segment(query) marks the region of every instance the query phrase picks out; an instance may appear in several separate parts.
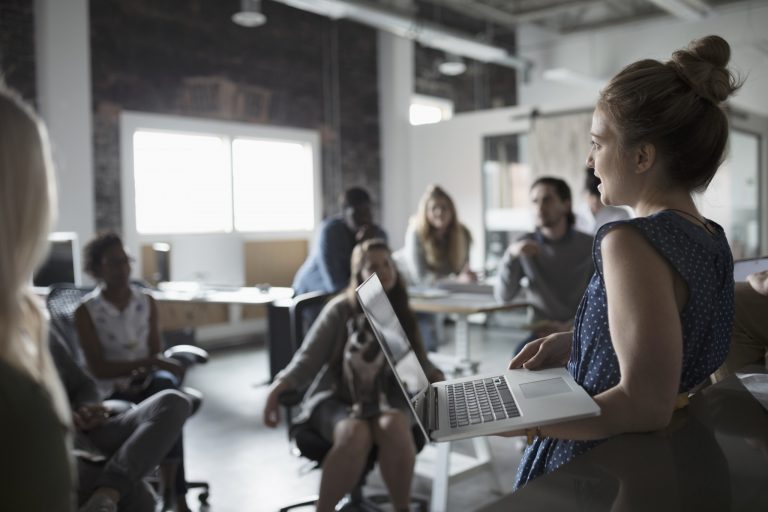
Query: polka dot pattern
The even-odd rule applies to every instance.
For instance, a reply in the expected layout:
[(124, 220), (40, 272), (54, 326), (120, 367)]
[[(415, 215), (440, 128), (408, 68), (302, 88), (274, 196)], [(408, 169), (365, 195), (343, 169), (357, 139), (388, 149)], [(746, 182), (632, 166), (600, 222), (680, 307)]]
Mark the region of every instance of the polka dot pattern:
[[(715, 223), (709, 222), (716, 232), (713, 236), (703, 228), (668, 210), (650, 216), (605, 224), (597, 233), (593, 247), (593, 256), (596, 269), (579, 306), (574, 327), (574, 337), (568, 369), (578, 383), (593, 396), (619, 384), (620, 370), (609, 332), (606, 292), (603, 277), (603, 264), (600, 246), (603, 237), (614, 227), (621, 224), (629, 224), (639, 231), (656, 250), (673, 266), (688, 285), (689, 299), (680, 316), (683, 334), (683, 350), (682, 371), (679, 392), (686, 392), (704, 380), (723, 363), (729, 351), (734, 309), (733, 260), (723, 229)], [(519, 487), (539, 476), (554, 470), (604, 441), (574, 441), (545, 438), (536, 440), (526, 451), (518, 469), (515, 487)]]

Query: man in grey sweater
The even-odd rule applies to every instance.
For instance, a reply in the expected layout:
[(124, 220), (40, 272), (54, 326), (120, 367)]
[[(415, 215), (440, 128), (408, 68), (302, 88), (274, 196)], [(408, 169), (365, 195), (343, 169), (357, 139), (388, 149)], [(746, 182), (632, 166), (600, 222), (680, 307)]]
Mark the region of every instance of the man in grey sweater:
[(533, 317), (531, 321), (531, 335), (518, 348), (527, 342), (557, 332), (571, 330), (578, 305), (594, 270), (592, 256), (593, 237), (573, 229), (575, 218), (572, 210), (570, 189), (565, 181), (552, 177), (540, 177), (531, 186), (530, 195), (534, 208), (536, 231), (525, 234), (507, 248), (499, 265), (499, 278), (494, 287), (495, 299), (505, 302), (512, 300), (521, 290), (520, 280), (524, 277), (528, 279), (527, 299), (533, 306)]

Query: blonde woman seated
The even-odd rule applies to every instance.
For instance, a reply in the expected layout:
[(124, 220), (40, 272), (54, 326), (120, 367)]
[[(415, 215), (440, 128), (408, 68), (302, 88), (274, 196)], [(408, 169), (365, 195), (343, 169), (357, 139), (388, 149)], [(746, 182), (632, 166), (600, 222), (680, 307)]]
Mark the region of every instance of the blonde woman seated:
[(394, 265), (389, 248), (383, 240), (371, 239), (358, 244), (353, 251), (351, 259), (351, 280), (346, 290), (326, 305), (309, 331), (301, 347), (288, 366), (275, 379), (269, 390), (264, 411), (264, 424), (274, 428), (279, 422), (278, 396), (286, 391), (307, 389), (296, 424), (308, 424), (333, 445), (323, 462), (317, 511), (331, 511), (342, 498), (360, 480), (372, 446), (378, 445), (378, 462), (382, 476), (388, 488), (395, 510), (408, 510), (415, 459), (415, 447), (408, 407), (361, 310), (354, 293), (356, 287), (376, 272), (399, 319), (430, 379), (441, 380), (443, 374), (429, 362), (418, 334), (415, 319), (409, 308), (407, 293)]
[[(401, 257), (411, 285), (429, 287), (442, 280), (452, 280), (469, 283), (477, 281), (477, 277), (469, 268), (469, 252), (472, 240), (469, 230), (459, 221), (453, 199), (438, 185), (430, 185), (421, 198), (417, 214), (412, 218), (405, 237), (405, 243)], [(435, 332), (436, 317), (430, 314), (417, 314), (423, 340), (428, 350), (435, 350), (437, 345), (437, 336)]]
[(412, 218), (405, 236), (404, 259), (411, 283), (415, 285), (431, 285), (440, 280), (448, 278), (466, 282), (473, 282), (477, 280), (476, 275), (469, 270), (469, 252), (472, 240), (469, 230), (459, 221), (453, 199), (438, 185), (430, 185), (421, 198), (417, 214)]

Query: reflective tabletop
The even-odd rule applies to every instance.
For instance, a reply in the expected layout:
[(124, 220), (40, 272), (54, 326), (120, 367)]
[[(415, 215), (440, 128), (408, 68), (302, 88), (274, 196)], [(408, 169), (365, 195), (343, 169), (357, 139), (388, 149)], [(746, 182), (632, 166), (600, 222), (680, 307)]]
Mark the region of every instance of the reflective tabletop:
[(699, 392), (691, 398), (689, 406), (676, 412), (669, 427), (662, 432), (646, 434), (625, 434), (614, 438), (547, 475), (540, 477), (518, 491), (481, 510), (485, 512), (546, 510), (551, 511), (726, 511), (731, 510), (768, 511), (768, 412), (744, 386), (743, 382), (768, 382), (767, 368), (754, 366), (739, 373), (743, 379), (747, 372), (750, 377), (743, 381), (736, 374)]

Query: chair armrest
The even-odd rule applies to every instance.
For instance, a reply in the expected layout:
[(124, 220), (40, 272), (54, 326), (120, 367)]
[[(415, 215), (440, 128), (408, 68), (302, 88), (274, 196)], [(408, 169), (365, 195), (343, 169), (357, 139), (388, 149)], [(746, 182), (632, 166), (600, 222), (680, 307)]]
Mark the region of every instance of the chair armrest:
[(129, 401), (116, 399), (110, 399), (102, 401), (102, 405), (106, 407), (109, 411), (110, 416), (118, 415), (126, 412), (135, 407), (135, 404)]
[(191, 345), (177, 345), (167, 349), (162, 353), (165, 357), (177, 360), (186, 367), (188, 367), (194, 364), (200, 364), (208, 362), (209, 358), (208, 352), (198, 347)]

